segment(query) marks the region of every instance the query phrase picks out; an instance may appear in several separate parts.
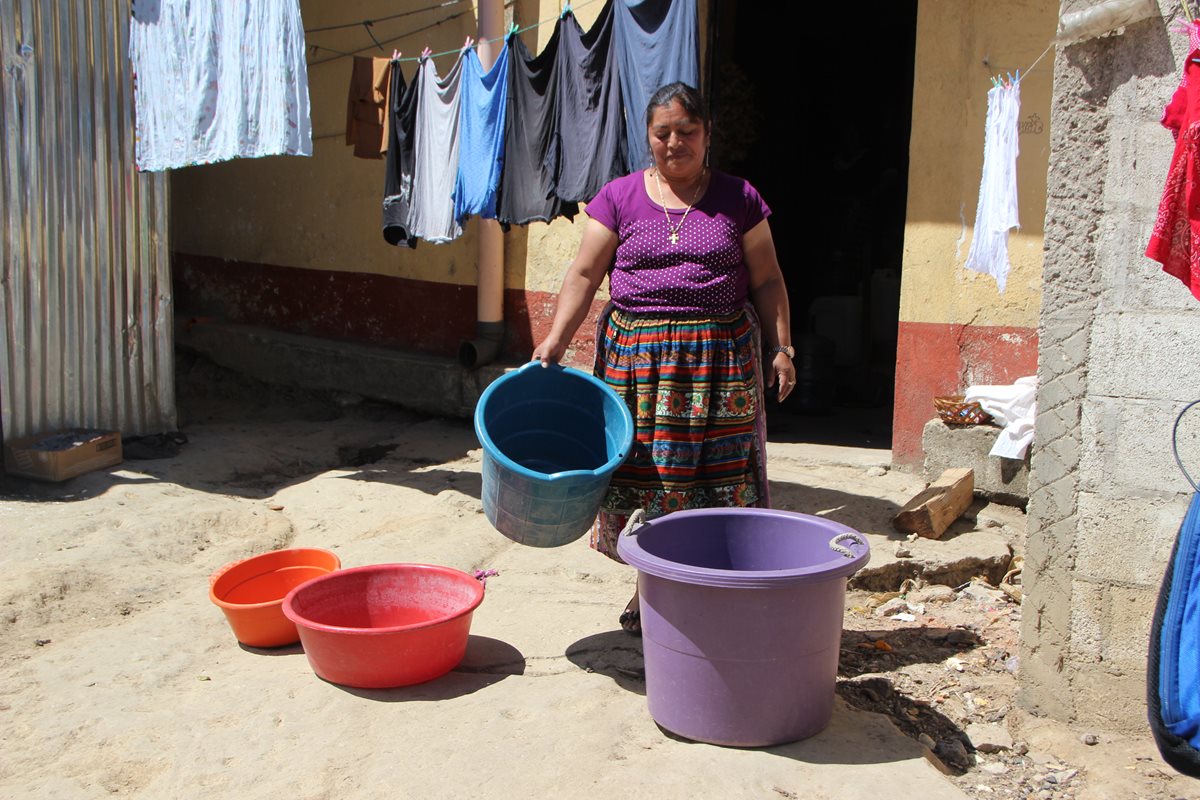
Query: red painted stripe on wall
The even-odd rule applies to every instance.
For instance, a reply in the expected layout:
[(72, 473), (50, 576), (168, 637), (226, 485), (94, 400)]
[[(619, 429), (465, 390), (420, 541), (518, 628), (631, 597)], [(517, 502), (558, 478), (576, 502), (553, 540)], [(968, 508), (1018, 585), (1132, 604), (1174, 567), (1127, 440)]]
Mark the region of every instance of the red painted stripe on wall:
[[(286, 332), (331, 339), (341, 339), (454, 358), (461, 343), (474, 335), (476, 315), (476, 287), (367, 273), (316, 270), (173, 253), (173, 275), (176, 311), (179, 316), (209, 316), (239, 324), (259, 325)], [(507, 327), (504, 353), (511, 358), (528, 359), (535, 343), (548, 333), (556, 302), (555, 293), (506, 289), (504, 310)], [(593, 359), (592, 343), (597, 316), (605, 304), (597, 300), (574, 340), (567, 362), (590, 370)]]
[(921, 437), (924, 425), (936, 415), (932, 400), (937, 396), (960, 394), (970, 385), (1011, 383), (1019, 377), (1036, 374), (1038, 337), (1035, 328), (903, 322), (899, 323), (892, 450), (894, 462), (918, 466), (924, 459)]

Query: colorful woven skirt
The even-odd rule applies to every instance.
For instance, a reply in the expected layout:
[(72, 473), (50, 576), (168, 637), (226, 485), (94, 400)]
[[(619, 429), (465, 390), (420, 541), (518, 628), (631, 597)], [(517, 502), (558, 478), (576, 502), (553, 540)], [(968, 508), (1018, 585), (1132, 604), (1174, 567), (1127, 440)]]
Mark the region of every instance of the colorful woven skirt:
[(641, 507), (652, 518), (683, 509), (767, 505), (763, 448), (762, 401), (757, 323), (749, 309), (719, 317), (665, 317), (636, 315), (613, 308), (599, 322), (595, 373), (627, 402), (635, 423), (634, 448), (625, 463), (616, 471), (591, 536), (592, 546), (616, 560), (616, 540), (630, 513)]

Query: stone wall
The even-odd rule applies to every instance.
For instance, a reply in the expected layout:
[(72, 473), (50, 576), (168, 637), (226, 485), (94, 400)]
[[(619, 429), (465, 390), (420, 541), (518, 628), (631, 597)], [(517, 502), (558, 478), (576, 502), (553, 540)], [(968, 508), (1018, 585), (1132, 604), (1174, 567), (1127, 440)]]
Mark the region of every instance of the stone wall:
[[(1133, 732), (1145, 728), (1145, 670), (1149, 625), (1161, 576), (1191, 491), (1171, 458), (1170, 433), (1177, 410), (1200, 394), (1200, 306), (1183, 284), (1143, 256), (1173, 149), (1172, 135), (1158, 124), (1162, 108), (1174, 92), (1186, 55), (1186, 36), (1169, 31), (1179, 4), (1161, 3), (1165, 18), (1152, 18), (1109, 36), (1059, 48), (1055, 64), (1039, 358), (1039, 407), (1030, 478), (1030, 530), (1024, 575), (1027, 589), (1022, 634), (1021, 704), (1033, 710), (1071, 722)], [(1200, 471), (1199, 412), (1181, 428), (1181, 454)], [(1066, 2), (1064, 12), (1087, 4)]]

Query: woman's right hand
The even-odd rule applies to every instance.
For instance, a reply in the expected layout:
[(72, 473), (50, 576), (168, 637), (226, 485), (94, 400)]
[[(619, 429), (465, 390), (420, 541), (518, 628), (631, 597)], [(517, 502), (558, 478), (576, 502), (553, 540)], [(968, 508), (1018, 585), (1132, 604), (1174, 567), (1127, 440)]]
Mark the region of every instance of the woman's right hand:
[(553, 364), (557, 364), (565, 354), (566, 348), (566, 344), (562, 343), (560, 339), (552, 334), (542, 341), (534, 350), (531, 360), (540, 361), (543, 367), (547, 367)]
[(600, 284), (613, 260), (618, 241), (617, 235), (596, 220), (589, 219), (584, 230), (579, 251), (566, 273), (558, 298), (550, 332), (534, 350), (532, 360), (540, 361), (543, 367), (559, 363), (565, 354), (572, 338), (584, 319)]

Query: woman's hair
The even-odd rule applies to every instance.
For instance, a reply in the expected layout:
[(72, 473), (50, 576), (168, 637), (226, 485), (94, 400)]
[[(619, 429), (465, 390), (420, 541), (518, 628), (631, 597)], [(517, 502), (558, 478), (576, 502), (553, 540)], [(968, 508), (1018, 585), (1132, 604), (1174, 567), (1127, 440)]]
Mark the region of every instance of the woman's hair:
[(708, 110), (703, 97), (698, 90), (682, 82), (675, 82), (663, 86), (656, 90), (649, 102), (646, 109), (645, 119), (646, 127), (650, 127), (655, 109), (669, 105), (673, 101), (678, 101), (686, 113), (690, 116), (701, 121), (707, 129), (709, 125)]

